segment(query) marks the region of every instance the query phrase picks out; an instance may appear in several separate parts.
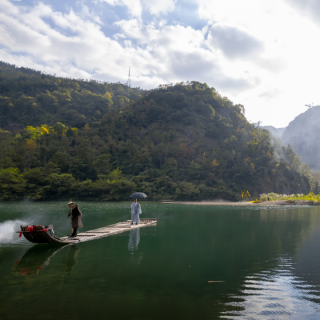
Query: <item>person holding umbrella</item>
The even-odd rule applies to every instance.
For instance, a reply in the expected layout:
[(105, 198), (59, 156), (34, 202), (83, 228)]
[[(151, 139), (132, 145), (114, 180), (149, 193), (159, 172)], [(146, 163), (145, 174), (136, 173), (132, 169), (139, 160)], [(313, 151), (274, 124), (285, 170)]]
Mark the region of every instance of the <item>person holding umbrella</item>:
[(138, 199), (134, 199), (134, 201), (131, 205), (131, 224), (132, 226), (135, 221), (136, 225), (138, 225), (140, 221), (139, 216), (142, 212), (141, 207), (137, 200)]
[(136, 193), (132, 193), (134, 194), (130, 195), (130, 198), (134, 198), (134, 202), (131, 205), (131, 225), (133, 225), (133, 223), (137, 223), (135, 224), (138, 225), (140, 221), (139, 216), (142, 212), (141, 207), (137, 200), (139, 198), (146, 198), (147, 196), (143, 193), (138, 192)]

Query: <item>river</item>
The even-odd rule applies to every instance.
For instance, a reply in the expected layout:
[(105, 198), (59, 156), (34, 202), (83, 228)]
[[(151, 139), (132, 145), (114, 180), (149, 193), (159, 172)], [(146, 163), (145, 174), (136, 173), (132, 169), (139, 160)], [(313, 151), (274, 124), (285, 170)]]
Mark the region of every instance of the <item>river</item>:
[[(37, 224), (54, 224), (57, 236), (69, 234), (71, 230), (70, 221), (67, 217), (68, 209), (65, 202), (0, 202), (0, 320), (26, 318), (31, 319), (140, 319), (297, 319), (320, 319), (320, 212), (318, 207), (274, 207), (270, 208), (218, 206), (206, 206), (142, 202), (142, 218), (158, 218), (158, 224), (104, 238), (64, 247), (46, 244), (34, 245), (16, 234), (20, 225)], [(79, 202), (83, 215), (84, 231), (130, 219), (130, 202), (97, 203), (89, 202)]]

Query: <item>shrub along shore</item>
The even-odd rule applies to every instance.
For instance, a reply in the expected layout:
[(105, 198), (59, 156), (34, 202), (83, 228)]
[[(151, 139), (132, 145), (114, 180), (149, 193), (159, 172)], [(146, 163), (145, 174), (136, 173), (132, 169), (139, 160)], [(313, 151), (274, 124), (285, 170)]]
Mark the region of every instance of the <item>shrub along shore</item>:
[(207, 201), (177, 201), (173, 202), (169, 201), (163, 201), (166, 203), (171, 203), (193, 205), (209, 205), (240, 206), (312, 206), (316, 205), (316, 206), (320, 205), (320, 194), (316, 195), (311, 192), (307, 195), (301, 194), (293, 194), (289, 195), (272, 193), (265, 194), (261, 194), (259, 200), (257, 199), (250, 201), (244, 201), (234, 202), (221, 200)]
[(292, 195), (280, 194), (274, 193), (260, 194), (260, 200), (263, 201), (277, 201), (281, 200), (296, 201), (300, 200), (311, 201), (319, 202), (320, 200), (320, 193), (316, 195), (312, 192), (308, 192), (310, 193), (305, 195), (303, 194), (290, 194)]

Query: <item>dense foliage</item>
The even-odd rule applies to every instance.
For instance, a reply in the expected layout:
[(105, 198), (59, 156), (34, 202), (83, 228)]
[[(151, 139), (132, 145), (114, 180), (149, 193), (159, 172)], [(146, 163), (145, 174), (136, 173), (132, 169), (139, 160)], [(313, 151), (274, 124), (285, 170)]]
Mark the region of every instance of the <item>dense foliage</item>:
[[(220, 198), (237, 200), (244, 189), (249, 190), (252, 195), (274, 191), (285, 193), (305, 193), (316, 190), (318, 183), (317, 179), (290, 146), (286, 147), (271, 138), (266, 130), (262, 130), (247, 121), (244, 115), (244, 107), (233, 103), (205, 84), (193, 82), (160, 87), (147, 93), (118, 84), (102, 84), (92, 81), (82, 81), (52, 77), (30, 70), (4, 65), (0, 68), (1, 117), (2, 129), (0, 133), (1, 152), (0, 157), (0, 194), (3, 199), (20, 199), (28, 196), (34, 199), (46, 199), (71, 197), (110, 200), (126, 199), (131, 192), (143, 191), (152, 199), (186, 199), (195, 200)], [(22, 93), (18, 90), (21, 77), (26, 77)], [(18, 130), (14, 124), (24, 124), (24, 129)], [(45, 96), (50, 100), (41, 100)], [(48, 91), (42, 91), (42, 86)]]
[(308, 192), (310, 193), (305, 195), (303, 194), (293, 194), (289, 195), (273, 193), (263, 194), (260, 195), (260, 199), (259, 200), (257, 199), (253, 201), (254, 203), (268, 201), (275, 201), (284, 200), (288, 202), (289, 203), (294, 203), (297, 201), (310, 201), (314, 203), (312, 204), (319, 204), (320, 202), (320, 194), (315, 194), (312, 192)]
[(135, 88), (130, 88), (119, 83), (100, 83), (94, 80), (88, 81), (54, 77), (31, 69), (23, 68), (19, 68), (0, 61), (0, 127), (12, 131), (22, 129), (27, 125), (38, 126), (45, 123), (49, 125), (53, 124), (57, 122), (62, 122), (68, 126), (83, 128), (87, 122), (90, 126), (98, 125), (100, 120), (107, 113), (112, 110), (120, 110), (123, 106), (131, 101), (141, 97), (145, 91)]

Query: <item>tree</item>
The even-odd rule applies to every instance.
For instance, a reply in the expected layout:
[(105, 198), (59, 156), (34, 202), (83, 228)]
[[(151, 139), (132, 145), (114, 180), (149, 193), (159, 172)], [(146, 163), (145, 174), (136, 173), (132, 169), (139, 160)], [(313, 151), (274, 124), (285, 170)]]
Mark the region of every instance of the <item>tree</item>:
[(19, 173), (19, 169), (10, 167), (9, 168), (0, 170), (0, 185), (1, 199), (6, 200), (10, 200), (10, 199), (14, 200), (23, 198), (25, 193), (26, 187), (26, 181), (23, 177), (23, 175)]

